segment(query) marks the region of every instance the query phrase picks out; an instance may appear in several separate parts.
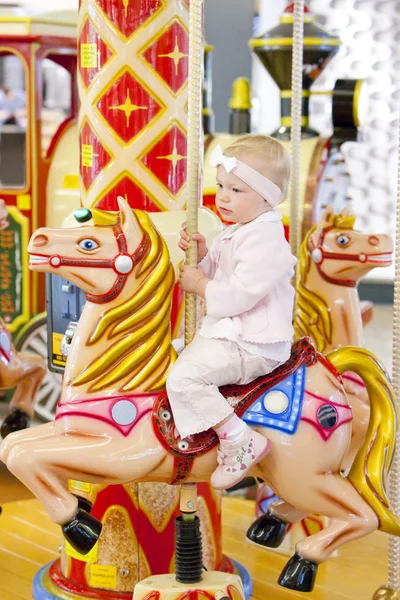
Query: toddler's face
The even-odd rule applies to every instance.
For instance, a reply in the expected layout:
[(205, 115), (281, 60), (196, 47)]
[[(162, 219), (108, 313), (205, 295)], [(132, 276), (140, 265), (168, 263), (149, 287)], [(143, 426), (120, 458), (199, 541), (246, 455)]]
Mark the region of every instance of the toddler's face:
[[(245, 224), (255, 219), (263, 213), (268, 212), (271, 208), (267, 201), (238, 177), (232, 173), (228, 173), (222, 165), (217, 167), (217, 185), (216, 206), (224, 220), (235, 223)], [(251, 166), (250, 161), (245, 161)]]

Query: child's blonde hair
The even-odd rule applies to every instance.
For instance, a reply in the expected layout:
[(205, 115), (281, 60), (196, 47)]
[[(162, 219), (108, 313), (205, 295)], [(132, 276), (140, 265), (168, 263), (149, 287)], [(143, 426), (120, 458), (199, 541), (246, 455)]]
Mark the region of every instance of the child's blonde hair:
[(262, 158), (265, 166), (258, 170), (280, 188), (282, 195), (280, 202), (283, 202), (287, 195), (290, 178), (290, 157), (284, 146), (276, 139), (266, 135), (242, 135), (234, 143), (224, 150), (224, 155), (240, 159), (246, 156), (252, 156)]

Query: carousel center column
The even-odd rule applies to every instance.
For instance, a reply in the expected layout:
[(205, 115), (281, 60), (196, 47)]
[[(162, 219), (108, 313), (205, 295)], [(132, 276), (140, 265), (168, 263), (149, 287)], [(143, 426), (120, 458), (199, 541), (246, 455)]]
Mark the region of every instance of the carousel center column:
[[(148, 211), (172, 211), (185, 207), (187, 133), (188, 25), (188, 0), (81, 0), (78, 30), (78, 73), (81, 107), (79, 120), (81, 202), (84, 207), (118, 211), (117, 196), (123, 196), (132, 207)], [(36, 594), (35, 598), (63, 598), (66, 592), (69, 598), (130, 599), (138, 581), (152, 574), (168, 573), (174, 570), (174, 519), (179, 514), (179, 487), (160, 483), (150, 483), (102, 486), (70, 481), (71, 491), (93, 503), (92, 514), (103, 522), (103, 529), (98, 543), (88, 555), (82, 556), (67, 544), (63, 549), (61, 560), (52, 564), (41, 578), (41, 586), (54, 596)], [(205, 566), (210, 570), (220, 569), (233, 572), (233, 565), (221, 553), (220, 499), (208, 484), (199, 484), (199, 515), (201, 519)]]

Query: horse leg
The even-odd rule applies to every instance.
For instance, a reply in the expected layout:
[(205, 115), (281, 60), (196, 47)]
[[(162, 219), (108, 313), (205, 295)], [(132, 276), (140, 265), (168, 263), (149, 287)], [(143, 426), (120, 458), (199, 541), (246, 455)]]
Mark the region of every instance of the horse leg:
[(46, 373), (46, 365), (42, 358), (38, 356), (32, 356), (19, 353), (18, 357), (21, 362), (21, 369), (23, 369), (23, 373), (18, 382), (15, 393), (10, 403), (10, 408), (17, 408), (23, 411), (28, 415), (31, 420), (34, 416), (34, 399)]
[(46, 367), (43, 359), (37, 356), (32, 356), (19, 354), (18, 359), (20, 362), (20, 369), (22, 373), (18, 379), (16, 389), (9, 406), (9, 414), (5, 419), (1, 427), (1, 435), (4, 438), (11, 433), (28, 428), (31, 420), (34, 416), (34, 402), (36, 394), (46, 373)]
[(19, 446), (25, 443), (30, 443), (34, 441), (42, 440), (54, 436), (55, 424), (56, 423), (52, 422), (41, 425), (29, 430), (22, 430), (14, 433), (1, 443), (0, 450), (0, 460), (5, 463), (7, 463), (8, 457), (11, 451), (15, 446)]
[(377, 529), (379, 525), (378, 518), (374, 512), (350, 483), (339, 474), (321, 476), (310, 492), (309, 512), (314, 512), (324, 515), (330, 519), (328, 526), (322, 530), (298, 542), (296, 546), (296, 553), (289, 561), (282, 572), (278, 581), (283, 587), (299, 591), (312, 591), (314, 585), (318, 564), (328, 559), (334, 551), (347, 542), (363, 537)]
[(287, 525), (297, 523), (307, 516), (308, 513), (298, 510), (293, 506), (283, 500), (276, 500), (270, 504), (267, 512), (259, 517), (250, 527), (247, 532), (247, 538), (252, 542), (258, 545), (269, 548), (276, 548), (280, 546), (286, 533)]
[(139, 435), (135, 443), (122, 436), (113, 438), (107, 435), (87, 435), (75, 433), (57, 435), (57, 422), (55, 422), (55, 435), (48, 437), (42, 437), (29, 443), (14, 444), (9, 453), (6, 464), (10, 471), (41, 501), (52, 520), (62, 526), (64, 535), (71, 544), (81, 553), (86, 553), (94, 546), (101, 532), (101, 523), (82, 508), (78, 508), (78, 499), (67, 490), (67, 479), (71, 479), (102, 484), (117, 484), (142, 478), (159, 466), (166, 456), (162, 447), (158, 445), (150, 449), (142, 447), (143, 438)]

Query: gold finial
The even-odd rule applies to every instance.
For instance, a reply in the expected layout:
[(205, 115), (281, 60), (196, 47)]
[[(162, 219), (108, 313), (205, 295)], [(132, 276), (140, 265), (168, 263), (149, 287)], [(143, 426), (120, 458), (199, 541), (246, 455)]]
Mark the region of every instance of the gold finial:
[(240, 110), (248, 110), (252, 108), (251, 99), (251, 92), (250, 83), (247, 78), (242, 77), (237, 79), (233, 82), (232, 93), (232, 97), (229, 103), (229, 107), (233, 109)]

